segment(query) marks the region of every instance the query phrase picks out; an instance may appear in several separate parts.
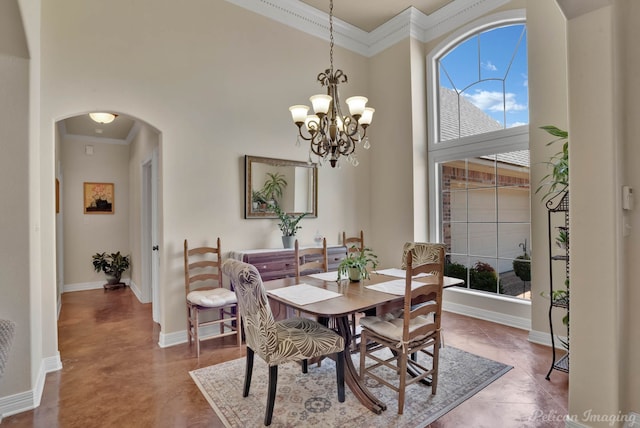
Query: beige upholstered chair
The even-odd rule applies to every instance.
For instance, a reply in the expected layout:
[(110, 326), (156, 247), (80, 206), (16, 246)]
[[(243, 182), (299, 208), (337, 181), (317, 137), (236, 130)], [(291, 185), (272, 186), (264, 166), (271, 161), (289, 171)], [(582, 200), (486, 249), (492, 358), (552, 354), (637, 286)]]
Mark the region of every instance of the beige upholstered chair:
[(287, 362), (298, 361), (302, 362), (303, 372), (307, 373), (307, 360), (336, 353), (337, 388), (339, 402), (345, 401), (344, 381), (344, 339), (335, 332), (310, 319), (297, 317), (275, 322), (260, 275), (256, 268), (252, 265), (228, 258), (223, 264), (222, 270), (229, 278), (237, 296), (239, 311), (242, 317), (247, 347), (246, 367), (243, 397), (247, 397), (249, 392), (253, 365), (254, 354), (256, 353), (269, 365), (269, 383), (264, 425), (270, 425), (272, 417), (276, 394), (278, 365)]
[[(199, 358), (201, 341), (233, 335), (237, 336), (237, 343), (240, 347), (242, 339), (241, 335), (240, 320), (236, 313), (237, 300), (234, 292), (223, 287), (221, 267), (222, 257), (220, 239), (217, 238), (217, 247), (205, 247), (189, 248), (187, 239), (184, 243), (184, 266), (188, 329), (189, 346), (195, 340), (197, 354)], [(202, 339), (200, 331), (201, 327), (219, 325), (219, 332)], [(211, 313), (207, 319), (203, 321), (201, 315), (205, 312)]]
[[(380, 316), (369, 316), (359, 319), (362, 327), (361, 340), (360, 375), (363, 380), (367, 376), (398, 392), (398, 415), (403, 413), (406, 386), (410, 385), (430, 376), (431, 382), (432, 394), (436, 393), (438, 382), (438, 370), (440, 343), (441, 338), (440, 334), (444, 260), (444, 244), (420, 244), (407, 247), (404, 257), (406, 270), (404, 306), (402, 310)], [(376, 370), (380, 367), (386, 367), (399, 374), (399, 382), (395, 384), (389, 382), (376, 375)], [(412, 277), (421, 273), (430, 273), (436, 276), (435, 280), (427, 284), (412, 281)], [(419, 352), (429, 355), (431, 363), (429, 367), (410, 356)], [(391, 356), (375, 354), (385, 348), (391, 350)], [(407, 373), (408, 368), (412, 369), (413, 377)], [(367, 359), (374, 361), (367, 366)]]
[(322, 247), (310, 247), (302, 249), (299, 248), (299, 244), (296, 238), (294, 248), (295, 256), (295, 263), (296, 281), (299, 282), (301, 276), (313, 273), (326, 272), (328, 271), (328, 262), (326, 238), (323, 238)]

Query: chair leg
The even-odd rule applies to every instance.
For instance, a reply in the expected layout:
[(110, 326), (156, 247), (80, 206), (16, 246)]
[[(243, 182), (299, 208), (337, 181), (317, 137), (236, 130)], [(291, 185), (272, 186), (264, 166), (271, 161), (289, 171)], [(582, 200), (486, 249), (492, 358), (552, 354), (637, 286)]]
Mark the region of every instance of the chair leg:
[(305, 359), (301, 361), (302, 367), (302, 373), (306, 374), (307, 372), (308, 374), (308, 361), (309, 360)]
[(366, 346), (366, 342), (367, 340), (364, 331), (362, 331), (360, 339), (361, 339), (360, 346), (360, 365), (359, 376), (361, 381), (365, 379), (365, 368)]
[(252, 373), (254, 358), (254, 352), (251, 348), (247, 347), (246, 363), (245, 374), (245, 379), (243, 393), (243, 397), (247, 397), (249, 393), (250, 386), (252, 378)]
[(442, 346), (441, 342), (437, 339), (434, 345), (433, 353), (432, 368), (433, 372), (431, 376), (432, 378), (431, 384), (432, 390), (432, 395), (435, 395), (436, 393), (438, 382), (439, 357), (439, 351), (441, 346)]
[(200, 352), (199, 328), (199, 311), (196, 307), (195, 312), (194, 335), (194, 339), (196, 344), (197, 357), (199, 358)]
[(187, 317), (188, 327), (187, 331), (188, 335), (188, 340), (189, 346), (191, 346), (192, 340), (192, 329), (191, 331), (192, 326), (191, 315), (192, 317), (191, 308), (190, 306), (187, 306)]
[(278, 366), (271, 366), (269, 369), (269, 382), (267, 402), (267, 406), (265, 416), (264, 425), (268, 427), (271, 423), (275, 401), (277, 382), (278, 370)]
[(345, 384), (344, 373), (345, 359), (345, 355), (344, 351), (342, 351), (337, 353), (336, 357), (336, 372), (337, 380), (338, 398), (339, 402), (345, 402)]
[(240, 346), (242, 345), (242, 332), (243, 332), (241, 316), (237, 313), (236, 318), (237, 340), (237, 345)]
[(407, 359), (408, 355), (403, 352), (400, 356), (399, 360), (400, 374), (399, 372), (400, 377), (399, 381), (398, 410), (398, 415), (403, 414), (405, 394), (406, 384), (407, 363)]

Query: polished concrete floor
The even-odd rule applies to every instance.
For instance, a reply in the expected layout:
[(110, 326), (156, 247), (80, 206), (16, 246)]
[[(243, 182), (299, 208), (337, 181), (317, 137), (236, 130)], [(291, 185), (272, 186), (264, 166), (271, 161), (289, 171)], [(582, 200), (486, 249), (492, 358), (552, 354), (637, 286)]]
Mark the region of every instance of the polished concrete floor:
[[(2, 427), (220, 427), (221, 423), (188, 374), (190, 370), (245, 356), (245, 350), (233, 344), (233, 339), (203, 342), (200, 359), (195, 357), (195, 351), (185, 344), (163, 349), (158, 346), (159, 326), (152, 321), (151, 304), (141, 305), (129, 288), (108, 291), (94, 290), (64, 294), (59, 323), (59, 346), (63, 369), (47, 375), (41, 403), (37, 409), (4, 418)], [(550, 381), (545, 380), (551, 357), (550, 349), (527, 341), (528, 332), (446, 312), (443, 316), (445, 344), (512, 365), (514, 369), (431, 425), (431, 427), (563, 427), (562, 416), (567, 413), (568, 375), (554, 370)]]

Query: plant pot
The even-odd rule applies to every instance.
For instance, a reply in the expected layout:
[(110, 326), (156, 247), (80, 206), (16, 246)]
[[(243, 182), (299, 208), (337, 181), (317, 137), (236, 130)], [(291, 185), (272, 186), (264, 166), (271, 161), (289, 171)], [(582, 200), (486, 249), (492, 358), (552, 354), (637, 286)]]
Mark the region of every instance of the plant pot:
[(282, 236), (282, 240), (284, 248), (294, 248), (295, 241), (296, 237), (294, 236)]
[(112, 285), (120, 283), (121, 277), (121, 275), (116, 276), (107, 274), (106, 276), (107, 278), (107, 283), (108, 285)]
[(348, 272), (349, 280), (352, 282), (358, 282), (360, 281), (362, 276), (360, 270), (357, 268), (348, 268)]

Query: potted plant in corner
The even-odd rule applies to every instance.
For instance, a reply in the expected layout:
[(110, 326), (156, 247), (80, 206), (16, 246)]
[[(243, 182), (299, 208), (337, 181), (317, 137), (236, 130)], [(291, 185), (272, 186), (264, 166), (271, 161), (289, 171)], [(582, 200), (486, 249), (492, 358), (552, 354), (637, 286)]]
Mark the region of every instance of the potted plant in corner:
[(296, 232), (302, 227), (298, 225), (300, 220), (309, 213), (302, 213), (298, 215), (288, 214), (282, 210), (278, 205), (269, 205), (269, 209), (273, 210), (279, 218), (280, 222), (278, 225), (282, 233), (282, 240), (284, 248), (293, 248), (295, 239)]
[[(355, 282), (370, 278), (368, 268), (367, 268), (370, 264), (372, 269), (376, 268), (378, 264), (377, 255), (373, 253), (370, 248), (365, 247), (362, 251), (349, 252), (346, 258), (343, 259), (338, 266), (338, 280), (348, 277), (350, 281)], [(352, 246), (353, 249), (358, 247)]]
[(104, 272), (107, 277), (107, 284), (105, 284), (105, 288), (114, 288), (114, 286), (118, 286), (125, 285), (121, 283), (121, 274), (130, 267), (130, 257), (122, 255), (119, 250), (118, 252), (109, 254), (105, 252), (96, 254), (92, 256), (93, 267), (96, 272)]

